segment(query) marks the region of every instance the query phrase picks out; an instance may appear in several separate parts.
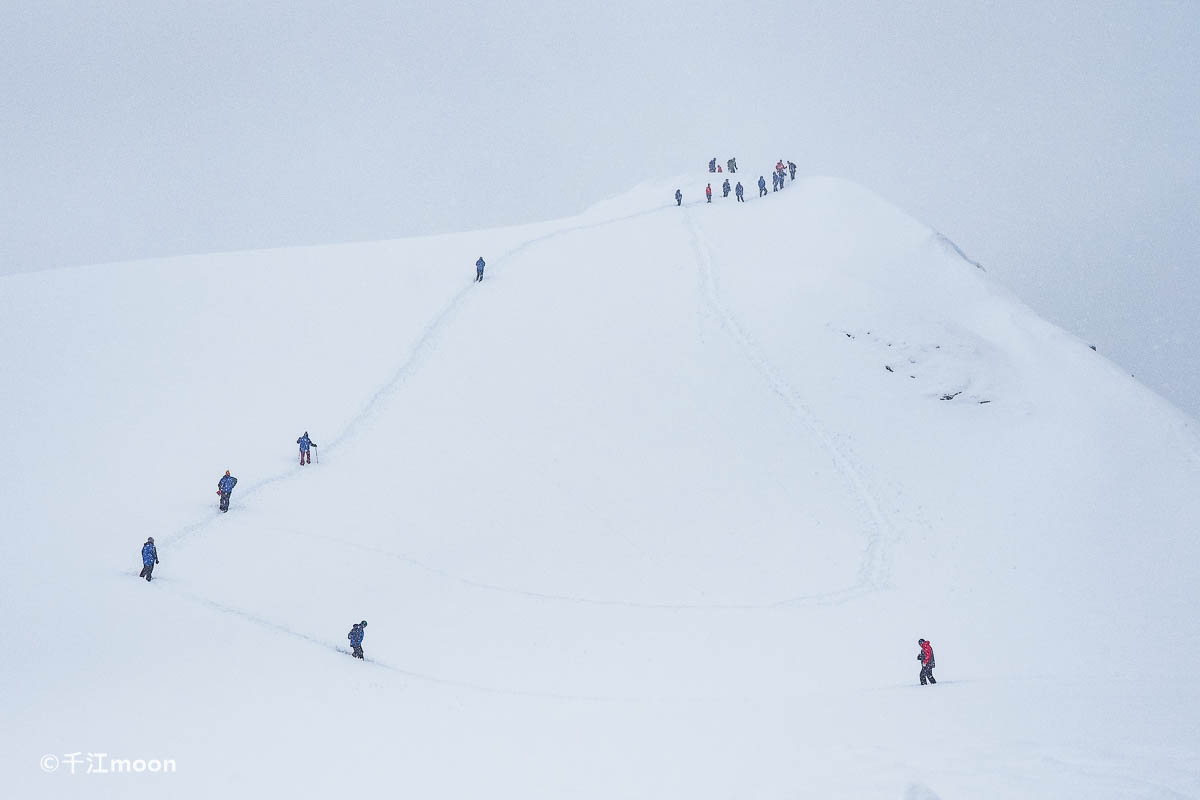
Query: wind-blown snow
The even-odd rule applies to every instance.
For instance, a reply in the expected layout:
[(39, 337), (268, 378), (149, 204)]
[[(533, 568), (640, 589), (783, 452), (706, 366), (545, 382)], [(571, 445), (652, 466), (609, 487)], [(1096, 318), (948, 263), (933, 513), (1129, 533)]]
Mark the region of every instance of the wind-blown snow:
[[(1200, 439), (1187, 418), (1078, 340), (1041, 320), (936, 234), (859, 187), (831, 179), (803, 179), (760, 201), (747, 172), (747, 204), (717, 197), (708, 205), (691, 179), (682, 210), (670, 199), (676, 184), (644, 185), (572, 219), (510, 229), (375, 244), (226, 254), (61, 270), (0, 278), (4, 507), (0, 609), (10, 645), (0, 667), (6, 797), (318, 796), (337, 791), (419, 797), (1200, 798), (1200, 692), (1195, 685)], [(76, 752), (177, 760), (175, 775), (43, 774), (38, 758)], [(917, 687), (917, 637), (933, 640), (939, 685)], [(162, 562), (151, 585), (137, 579), (141, 542), (154, 535)], [(216, 511), (215, 483), (227, 468), (240, 479), (227, 516)], [(351, 622), (366, 618), (365, 664), (342, 653)], [(299, 468), (293, 441), (308, 429), (321, 463)], [(472, 284), (477, 256), (489, 261), (484, 283)]]

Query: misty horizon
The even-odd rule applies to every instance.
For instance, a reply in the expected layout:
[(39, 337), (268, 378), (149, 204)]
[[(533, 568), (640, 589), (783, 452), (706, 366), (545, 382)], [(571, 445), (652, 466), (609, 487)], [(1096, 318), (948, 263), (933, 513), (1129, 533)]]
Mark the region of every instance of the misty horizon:
[(1075, 6), (1067, 3), (937, 4), (879, 9), (875, 4), (725, 3), (448, 5), (369, 3), (348, 14), (313, 5), (167, 8), (148, 1), (112, 7), (8, 3), (2, 50), (4, 188), (0, 219), (0, 274), (171, 255), (371, 240), (462, 231), (562, 218), (646, 180), (703, 171), (709, 157), (738, 155), (745, 172), (767, 170), (751, 154), (789, 157), (804, 175), (833, 175), (860, 182), (950, 238), (1045, 317), (1088, 341), (1191, 414), (1200, 415), (1200, 328), (1191, 311), (1200, 303), (1200, 106), (1199, 7), (1189, 4)]

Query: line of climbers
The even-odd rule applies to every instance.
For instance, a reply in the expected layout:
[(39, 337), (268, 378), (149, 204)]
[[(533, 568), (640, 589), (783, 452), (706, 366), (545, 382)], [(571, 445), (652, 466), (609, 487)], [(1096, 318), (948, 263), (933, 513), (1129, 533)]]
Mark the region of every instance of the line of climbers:
[[(143, 567), (138, 576), (151, 583), (154, 567), (160, 563), (153, 537), (148, 537), (141, 550)], [(239, 479), (231, 475), (230, 469), (217, 482), (217, 493), (220, 497), (219, 510), (224, 513), (228, 512), (232, 492)], [(364, 658), (361, 646), (364, 632), (367, 622), (364, 620), (359, 623), (355, 623), (348, 635), (352, 648), (352, 655), (360, 660)], [(311, 452), (319, 446), (312, 440), (306, 430), (296, 441), (299, 447), (299, 462), (301, 466), (312, 463)], [(482, 275), (482, 266), (479, 266), (479, 281)]]
[[(223, 514), (228, 512), (232, 492), (238, 481), (236, 477), (232, 475), (230, 470), (226, 470), (224, 475), (218, 480), (216, 493), (219, 497), (219, 509)], [(142, 549), (143, 568), (138, 576), (150, 583), (154, 567), (159, 561), (153, 537), (149, 537)], [(296, 441), (299, 447), (299, 462), (301, 466), (312, 463), (311, 452), (319, 446), (312, 440), (306, 430)], [(349, 636), (356, 658), (363, 658), (361, 644), (363, 633), (361, 629), (367, 625), (365, 620), (353, 627)], [(476, 263), (476, 273), (475, 282), (482, 282), (486, 263), (481, 255)]]
[[(936, 684), (932, 671), (935, 665), (931, 643), (922, 638), (918, 642), (921, 648), (918, 658), (922, 665), (919, 678), (921, 685)], [(154, 567), (160, 563), (153, 537), (148, 537), (141, 550), (143, 567), (138, 576), (150, 583)], [(217, 484), (217, 493), (220, 497), (219, 510), (224, 513), (228, 512), (232, 492), (238, 481), (227, 469)], [(347, 636), (350, 643), (353, 657), (364, 660), (362, 646), (367, 620), (354, 624)], [(299, 462), (301, 466), (312, 463), (311, 452), (319, 447), (312, 439), (306, 430), (296, 441), (299, 448)], [(773, 177), (776, 191), (783, 186), (785, 170), (782, 158), (776, 165)], [(480, 282), (483, 278), (485, 262), (481, 255), (476, 264), (477, 272), (475, 281)], [(739, 180), (734, 191), (739, 202), (744, 202), (742, 185)], [(789, 160), (786, 165), (793, 182), (795, 178), (796, 165)], [(722, 187), (723, 197), (728, 197), (730, 190), (729, 180), (725, 179)], [(715, 158), (709, 164), (709, 172), (721, 172)], [(759, 181), (760, 197), (766, 194), (764, 178), (760, 176)], [(736, 172), (736, 159), (730, 158), (727, 164), (731, 173)], [(711, 203), (712, 190), (710, 182), (706, 187), (707, 202)], [(682, 204), (682, 193), (677, 189), (674, 195), (678, 205)]]
[[(795, 181), (797, 165), (790, 160), (786, 161), (779, 159), (772, 172), (772, 178), (773, 192), (784, 188), (786, 180)], [(735, 186), (731, 187), (729, 178), (725, 178), (721, 186), (722, 197), (727, 198), (732, 190), (738, 202), (744, 202), (744, 188), (739, 180)], [(715, 157), (709, 161), (708, 169), (709, 173), (722, 173), (722, 168)], [(760, 176), (757, 182), (760, 197), (767, 195), (765, 176)], [(737, 173), (737, 167), (736, 158), (730, 158), (726, 163), (728, 173)], [(706, 203), (712, 203), (713, 190), (710, 181), (705, 188)], [(683, 195), (681, 190), (677, 188), (674, 197), (678, 206), (682, 205)]]
[[(160, 563), (153, 537), (148, 537), (141, 550), (143, 567), (138, 576), (151, 583), (154, 567)], [(226, 470), (224, 475), (218, 480), (217, 493), (220, 497), (219, 510), (224, 513), (228, 512), (231, 494), (238, 481), (236, 477), (232, 476), (230, 470)], [(353, 625), (348, 636), (351, 645), (353, 658), (363, 659), (362, 642), (367, 621), (363, 620)], [(301, 466), (312, 463), (311, 454), (318, 446), (310, 437), (306, 430), (296, 441), (299, 448), (299, 462)], [(482, 280), (483, 258), (479, 259), (477, 280)]]

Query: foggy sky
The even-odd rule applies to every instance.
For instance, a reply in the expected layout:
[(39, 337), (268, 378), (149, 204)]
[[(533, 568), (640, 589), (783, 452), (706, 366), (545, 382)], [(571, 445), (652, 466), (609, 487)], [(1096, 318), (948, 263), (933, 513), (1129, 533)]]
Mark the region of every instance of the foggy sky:
[(779, 155), (795, 160), (802, 172), (856, 179), (945, 234), (1043, 315), (1084, 338), (1195, 416), (1200, 411), (1200, 48), (1200, 2), (626, 2), (452, 2), (402, 3), (230, 2), (0, 2), (0, 273), (174, 254), (383, 238), (462, 230), (565, 216), (648, 178), (676, 174), (734, 154), (755, 176)]

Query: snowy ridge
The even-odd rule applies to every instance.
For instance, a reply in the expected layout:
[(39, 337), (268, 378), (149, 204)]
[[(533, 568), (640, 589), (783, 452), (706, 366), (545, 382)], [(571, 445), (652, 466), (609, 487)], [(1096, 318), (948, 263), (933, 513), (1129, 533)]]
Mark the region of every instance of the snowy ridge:
[[(5, 353), (1, 480), (15, 532), (0, 545), (0, 608), (9, 627), (33, 640), (1, 663), (7, 791), (12, 797), (317, 795), (358, 788), (435, 797), (1200, 797), (1200, 695), (1189, 671), (1200, 650), (1187, 632), (1197, 606), (1200, 441), (1190, 421), (1079, 341), (1039, 319), (942, 237), (855, 185), (828, 178), (801, 179), (764, 198), (702, 200), (693, 178), (640, 186), (571, 219), (518, 228), (382, 243), (172, 259), (0, 278), (0, 343)], [(39, 756), (90, 749), (125, 757), (175, 757), (180, 773), (105, 778), (42, 772)], [(939, 656), (938, 687), (915, 687), (917, 636), (930, 637)], [(162, 560), (151, 585), (135, 579), (138, 547), (153, 534)], [(240, 479), (229, 514), (218, 514), (212, 486), (226, 468)], [(319, 445), (320, 464), (299, 466), (291, 442), (306, 428)], [(345, 630), (366, 618), (365, 665), (346, 657)], [(489, 261), (483, 284), (471, 283), (478, 255)]]

